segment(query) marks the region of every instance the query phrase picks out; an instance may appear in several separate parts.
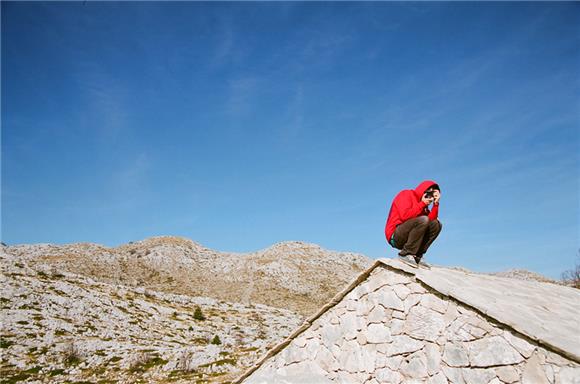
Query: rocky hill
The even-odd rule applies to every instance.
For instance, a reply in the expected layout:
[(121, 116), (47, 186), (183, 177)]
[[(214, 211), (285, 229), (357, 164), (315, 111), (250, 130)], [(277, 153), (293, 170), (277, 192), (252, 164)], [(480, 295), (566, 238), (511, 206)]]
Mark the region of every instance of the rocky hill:
[(3, 249), (13, 257), (24, 260), (32, 266), (43, 265), (58, 271), (75, 273), (103, 282), (151, 289), (156, 291), (206, 297), (245, 304), (256, 303), (278, 307), (282, 302), (285, 308), (306, 315), (315, 311), (358, 274), (371, 265), (372, 261), (368, 257), (358, 254), (325, 250), (316, 245), (300, 242), (286, 242), (276, 244), (266, 249), (251, 253), (225, 253), (209, 249), (188, 239), (176, 237), (155, 237), (113, 248), (89, 243), (82, 243), (63, 245), (42, 244), (10, 246)]
[(317, 309), (371, 263), (370, 259), (357, 254), (328, 251), (315, 245), (298, 242), (281, 243), (254, 253), (238, 254), (213, 251), (187, 239), (172, 237), (156, 237), (114, 248), (85, 243), (64, 245), (38, 244), (1, 247), (2, 287), (0, 298), (2, 323), (0, 349), (2, 360), (0, 371), (1, 382), (82, 382), (86, 383), (189, 382), (228, 382), (248, 367), (260, 356), (285, 337), (300, 324), (306, 315)]
[(81, 275), (59, 270), (53, 265), (33, 264), (0, 251), (2, 271), (0, 355), (2, 363), (0, 367), (0, 382), (100, 383), (227, 382), (249, 366), (260, 355), (284, 338), (302, 322), (302, 316), (290, 311), (257, 304), (242, 304), (222, 301), (211, 298), (164, 293), (141, 287), (130, 287), (99, 282)]

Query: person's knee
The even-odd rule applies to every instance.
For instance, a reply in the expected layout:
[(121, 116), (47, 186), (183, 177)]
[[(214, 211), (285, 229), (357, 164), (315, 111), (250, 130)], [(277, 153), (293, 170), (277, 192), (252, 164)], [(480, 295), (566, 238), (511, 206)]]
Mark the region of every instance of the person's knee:
[(442, 228), (442, 223), (437, 219), (429, 221), (429, 225), (434, 228)]
[(424, 225), (428, 225), (429, 223), (429, 218), (426, 216), (420, 216), (415, 219), (417, 223), (417, 224)]

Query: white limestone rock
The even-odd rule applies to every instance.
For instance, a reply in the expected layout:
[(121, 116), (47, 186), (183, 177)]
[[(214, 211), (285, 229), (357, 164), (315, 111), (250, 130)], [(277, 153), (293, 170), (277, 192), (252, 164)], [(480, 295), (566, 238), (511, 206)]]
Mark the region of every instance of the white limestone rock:
[(446, 364), (452, 367), (464, 367), (469, 366), (469, 358), (467, 352), (461, 343), (447, 343), (444, 348), (442, 359)]
[(400, 284), (395, 286), (394, 285), (393, 289), (395, 293), (401, 300), (405, 300), (410, 293), (411, 293), (411, 291), (406, 285)]
[(323, 345), (330, 349), (342, 336), (342, 331), (340, 326), (332, 324), (326, 324), (320, 329), (321, 337), (321, 341)]
[(365, 297), (358, 300), (357, 305), (356, 311), (358, 316), (361, 316), (366, 317), (375, 305), (369, 302), (367, 297), (365, 295)]
[(421, 301), (422, 295), (418, 294), (409, 294), (403, 303), (404, 307), (404, 311), (405, 313), (409, 313), (410, 309), (416, 305)]
[(392, 313), (392, 317), (396, 319), (403, 320), (407, 319), (405, 313), (401, 311), (393, 310)]
[(492, 369), (486, 369), (476, 368), (470, 367), (472, 368), (463, 368), (462, 371), (463, 377), (466, 383), (471, 384), (487, 384), (496, 377), (495, 371)]
[(317, 363), (323, 370), (327, 372), (336, 371), (340, 368), (340, 364), (329, 350), (323, 346), (321, 346), (317, 356)]
[(297, 347), (302, 348), (306, 346), (307, 340), (307, 339), (304, 333), (293, 340), (292, 343), (293, 344)]
[(293, 364), (285, 367), (286, 371), (283, 377), (275, 378), (270, 378), (264, 382), (267, 383), (278, 383), (283, 384), (313, 382), (323, 384), (329, 384), (333, 382), (326, 377), (327, 372), (320, 368), (320, 366), (314, 362), (304, 361), (297, 364)]
[(373, 323), (368, 326), (367, 330), (366, 339), (368, 343), (376, 344), (383, 343), (388, 343), (392, 341), (390, 330), (385, 324), (375, 324)]
[(315, 361), (317, 356), (318, 351), (321, 349), (321, 345), (319, 340), (318, 338), (314, 338), (309, 340), (304, 348), (305, 355), (305, 359)]
[(433, 294), (427, 294), (422, 297), (420, 304), (423, 306), (431, 309), (444, 315), (448, 306), (448, 302), (441, 299)]
[[(462, 372), (462, 368), (456, 368), (445, 366), (447, 365), (442, 365), (442, 368), (443, 372), (451, 384), (465, 384), (465, 380), (464, 380)], [(472, 383), (468, 383), (466, 384), (470, 384)]]
[(349, 311), (356, 311), (358, 307), (357, 299), (354, 296), (346, 300), (346, 310)]
[(367, 320), (368, 324), (375, 323), (381, 323), (388, 319), (386, 319), (386, 315), (384, 307), (380, 305), (376, 305), (371, 311), (368, 316)]
[(356, 315), (356, 313), (352, 312), (348, 312), (340, 318), (340, 324), (343, 335), (347, 340), (355, 339), (360, 328), (359, 324), (360, 320)]
[(385, 268), (381, 268), (379, 269), (375, 269), (368, 280), (367, 279), (368, 289), (369, 293), (377, 290), (383, 287), (384, 286), (389, 284), (388, 281), (389, 275), (383, 273), (384, 269)]
[(361, 348), (359, 344), (355, 341), (348, 341), (343, 345), (340, 357), (339, 358), (339, 362), (342, 368), (343, 369), (351, 373), (355, 373), (359, 371), (359, 367), (361, 367), (363, 363), (363, 358)]
[(368, 344), (367, 338), (367, 333), (366, 329), (362, 329), (357, 335), (356, 340), (359, 344), (359, 345), (363, 346), (367, 344)]
[(573, 367), (561, 367), (556, 377), (556, 384), (580, 384), (580, 366), (577, 365)]
[(448, 381), (443, 372), (438, 372), (438, 373), (428, 378), (427, 382), (425, 383), (430, 384), (446, 384), (449, 382)]
[(521, 363), (524, 359), (505, 339), (499, 336), (493, 336), (466, 343), (468, 347), (469, 360), (472, 367), (484, 367), (506, 365), (516, 364)]
[(412, 283), (407, 284), (408, 288), (410, 289), (412, 293), (422, 294), (427, 293), (427, 291), (420, 283), (414, 282), (410, 282)]
[(391, 333), (393, 336), (402, 334), (404, 325), (404, 321), (400, 319), (392, 319), (390, 323), (390, 327)]
[(394, 371), (399, 371), (401, 365), (404, 359), (402, 355), (399, 355), (388, 357), (387, 358), (385, 354), (386, 360), (386, 367)]
[(401, 335), (397, 336), (392, 336), (392, 343), (387, 347), (386, 354), (388, 356), (392, 356), (414, 352), (419, 350), (423, 348), (424, 344), (423, 342), (414, 339), (406, 335)]
[(503, 366), (495, 368), (495, 369), (497, 377), (503, 382), (509, 384), (514, 383), (520, 380), (520, 375), (517, 369), (513, 366)]
[(469, 323), (472, 318), (472, 314), (466, 313), (460, 315), (448, 326), (446, 328), (444, 333), (449, 341), (454, 341), (465, 342), (472, 341), (477, 339), (477, 337), (468, 332)]
[(427, 363), (425, 355), (422, 351), (418, 351), (407, 358), (403, 362), (400, 368), (400, 372), (406, 377), (414, 379), (422, 379), (428, 377)]
[(531, 356), (534, 351), (535, 351), (536, 347), (523, 338), (508, 331), (504, 331), (502, 334), (502, 337), (521, 354), (527, 359)]
[(526, 361), (524, 365), (521, 380), (522, 384), (548, 384), (550, 383), (540, 363), (539, 355), (536, 353)]
[(439, 313), (421, 306), (415, 306), (410, 311), (407, 317), (403, 331), (404, 333), (417, 339), (425, 340), (435, 342), (445, 327), (445, 323), (443, 319), (443, 315)]
[(355, 287), (351, 292), (354, 298), (355, 297), (360, 299), (369, 293), (373, 291), (373, 289), (371, 289), (370, 283), (368, 280)]
[(405, 284), (410, 282), (411, 278), (404, 274), (399, 272), (392, 271), (384, 267), (378, 272), (378, 276), (382, 281), (386, 281), (390, 285)]
[(375, 377), (380, 383), (384, 383), (397, 384), (401, 383), (403, 379), (402, 375), (399, 372), (391, 370), (387, 368), (383, 368), (378, 370), (375, 372)]
[(457, 309), (457, 304), (453, 303), (455, 302), (450, 301), (447, 307), (447, 309), (444, 315), (444, 320), (446, 328), (447, 327), (458, 317), (459, 313)]
[(363, 365), (360, 369), (370, 374), (374, 372), (376, 368), (376, 362), (379, 354), (378, 354), (376, 345), (371, 344), (367, 344), (362, 347), (362, 353)]
[(369, 301), (376, 305), (377, 304), (381, 305), (387, 309), (394, 309), (402, 311), (404, 310), (403, 301), (389, 288), (384, 287), (384, 288), (369, 294)]
[(431, 343), (426, 343), (424, 348), (425, 354), (427, 361), (427, 370), (430, 376), (432, 375), (439, 371), (440, 371), (441, 359), (441, 352), (440, 348), (437, 344)]

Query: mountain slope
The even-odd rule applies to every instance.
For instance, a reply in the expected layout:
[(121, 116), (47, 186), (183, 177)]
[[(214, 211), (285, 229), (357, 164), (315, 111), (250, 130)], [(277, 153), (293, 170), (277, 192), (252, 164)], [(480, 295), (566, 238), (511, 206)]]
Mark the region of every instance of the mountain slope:
[[(163, 293), (152, 290), (105, 283), (38, 263), (32, 267), (25, 261), (0, 252), (2, 270), (1, 315), (2, 320), (0, 351), (2, 363), (0, 367), (1, 382), (16, 382), (22, 380), (38, 382), (124, 382), (227, 382), (251, 365), (255, 359), (286, 336), (301, 323), (301, 316), (290, 311), (259, 305), (247, 305), (222, 301), (210, 298)], [(204, 319), (195, 315), (198, 306)]]
[(59, 246), (47, 244), (23, 245), (6, 247), (6, 252), (33, 265), (40, 264), (51, 266), (57, 270), (81, 274), (103, 282), (148, 288), (162, 292), (211, 297), (232, 302), (257, 303), (273, 306), (280, 306), (309, 316), (358, 274), (371, 265), (372, 261), (368, 257), (358, 254), (325, 250), (316, 245), (300, 242), (287, 242), (276, 244), (266, 249), (246, 254), (220, 252), (206, 248), (188, 239), (164, 236), (151, 238), (113, 248), (87, 243), (71, 244)]

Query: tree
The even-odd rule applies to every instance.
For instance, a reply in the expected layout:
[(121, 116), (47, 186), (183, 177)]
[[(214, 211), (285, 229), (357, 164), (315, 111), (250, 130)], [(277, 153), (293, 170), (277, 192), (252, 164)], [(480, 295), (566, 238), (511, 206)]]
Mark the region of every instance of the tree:
[(203, 314), (201, 308), (198, 306), (196, 306), (194, 313), (194, 319), (202, 321), (207, 319), (206, 318)]
[(578, 251), (578, 260), (577, 260), (574, 268), (569, 270), (567, 270), (562, 273), (562, 279), (565, 284), (571, 286), (575, 288), (580, 289), (580, 248)]
[(211, 344), (213, 344), (217, 345), (221, 344), (221, 341), (218, 335), (215, 335), (213, 339), (211, 340)]

